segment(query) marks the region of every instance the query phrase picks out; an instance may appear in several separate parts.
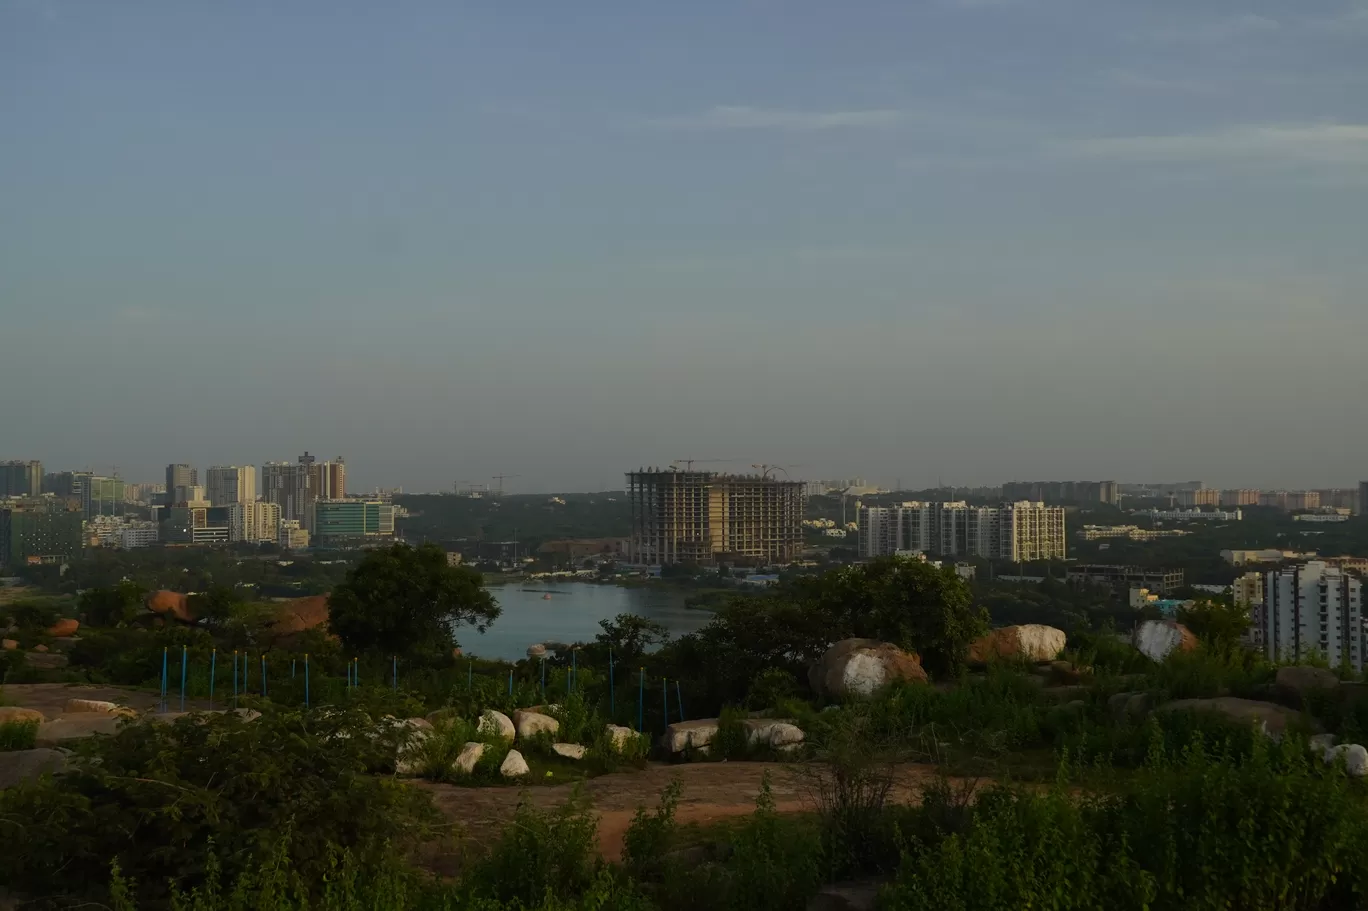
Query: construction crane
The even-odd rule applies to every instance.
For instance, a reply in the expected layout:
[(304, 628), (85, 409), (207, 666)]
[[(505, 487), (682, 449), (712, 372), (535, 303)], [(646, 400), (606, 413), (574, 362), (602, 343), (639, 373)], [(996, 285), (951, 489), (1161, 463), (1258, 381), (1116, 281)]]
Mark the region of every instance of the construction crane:
[(759, 464), (752, 464), (751, 467), (760, 471), (762, 478), (768, 479), (772, 471), (782, 471), (788, 478), (788, 469), (802, 467), (801, 465), (796, 465), (784, 466), (761, 463)]
[(504, 492), (503, 483), (505, 479), (516, 478), (520, 476), (515, 474), (516, 475), (499, 475), (491, 476), (491, 479), (498, 482), (497, 493), (498, 496), (502, 496)]
[(737, 459), (675, 459), (670, 464), (672, 469), (678, 470), (678, 466), (682, 463), (686, 466), (684, 471), (692, 471), (694, 463), (728, 463), (738, 461)]

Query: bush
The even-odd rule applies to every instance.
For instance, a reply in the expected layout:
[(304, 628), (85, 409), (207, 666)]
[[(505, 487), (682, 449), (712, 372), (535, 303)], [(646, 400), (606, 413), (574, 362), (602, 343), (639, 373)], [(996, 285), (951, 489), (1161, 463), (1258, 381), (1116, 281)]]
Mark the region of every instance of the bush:
[(489, 856), (470, 873), (469, 882), (473, 894), (506, 902), (519, 902), (533, 906), (549, 894), (563, 897), (580, 895), (592, 886), (604, 868), (597, 850), (597, 823), (588, 800), (577, 790), (570, 800), (556, 810), (540, 812), (525, 797), (519, 804), (512, 822)]
[(745, 759), (750, 752), (746, 729), (743, 722), (748, 717), (742, 710), (731, 707), (725, 707), (720, 714), (718, 720), (718, 729), (709, 746), (707, 754), (710, 758), (728, 760)]
[(656, 880), (663, 874), (662, 864), (665, 856), (673, 846), (676, 835), (675, 813), (682, 790), (682, 783), (676, 777), (662, 793), (655, 813), (648, 813), (643, 806), (637, 808), (632, 822), (624, 834), (623, 863), (628, 873), (637, 880)]
[(227, 881), (258, 868), (281, 838), (287, 837), (290, 865), (313, 890), (323, 888), (332, 851), (349, 851), (360, 864), (380, 864), (439, 819), (425, 794), (369, 772), (393, 759), (394, 742), (370, 737), (375, 728), (361, 713), (335, 710), (306, 713), (270, 710), (250, 723), (235, 714), (189, 716), (169, 725), (147, 722), (123, 726), (116, 734), (82, 743), (75, 767), (58, 780), (44, 779), (0, 792), (0, 820), (13, 844), (0, 855), (0, 880), (17, 890), (64, 899), (99, 899), (86, 892), (105, 880), (111, 860), (136, 884), (138, 901), (165, 900), (170, 878), (187, 890), (205, 885), (211, 855), (218, 854)]
[(28, 750), (34, 748), (39, 726), (38, 722), (12, 722), (0, 723), (0, 752), (9, 751)]
[(737, 834), (734, 855), (728, 867), (727, 908), (750, 911), (780, 910), (804, 907), (808, 898), (815, 892), (820, 881), (819, 866), (820, 846), (811, 832), (781, 818), (776, 809), (769, 776), (766, 772), (756, 804), (756, 811)]

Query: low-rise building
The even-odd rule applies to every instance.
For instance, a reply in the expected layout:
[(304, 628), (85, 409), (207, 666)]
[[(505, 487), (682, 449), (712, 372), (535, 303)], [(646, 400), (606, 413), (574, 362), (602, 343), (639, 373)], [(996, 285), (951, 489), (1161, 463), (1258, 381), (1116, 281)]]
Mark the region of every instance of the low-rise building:
[(1163, 538), (1184, 536), (1191, 533), (1180, 529), (1148, 529), (1133, 525), (1107, 526), (1085, 525), (1082, 532), (1084, 540), (1101, 540), (1123, 538), (1135, 541), (1149, 541)]
[(394, 509), (392, 504), (378, 500), (346, 499), (342, 500), (319, 500), (314, 505), (314, 530), (312, 539), (317, 546), (330, 546), (376, 542), (394, 538)]
[(134, 522), (124, 527), (120, 532), (120, 546), (124, 549), (132, 549), (156, 544), (159, 540), (159, 530), (156, 522)]
[(279, 529), (278, 544), (280, 548), (287, 550), (296, 550), (309, 548), (310, 538), (307, 530), (298, 519), (281, 519)]
[(1249, 564), (1272, 563), (1278, 563), (1293, 560), (1311, 559), (1317, 556), (1314, 552), (1298, 552), (1286, 550), (1268, 548), (1266, 549), (1225, 549), (1220, 551), (1220, 556), (1228, 563), (1236, 566)]
[(1184, 571), (1180, 569), (1144, 569), (1133, 566), (1089, 564), (1080, 564), (1067, 569), (1067, 579), (1070, 583), (1111, 587), (1125, 592), (1133, 588), (1144, 588), (1164, 596), (1184, 585)]
[(1152, 509), (1146, 510), (1133, 511), (1131, 515), (1141, 515), (1149, 518), (1152, 522), (1161, 521), (1187, 522), (1200, 521), (1243, 521), (1243, 512), (1238, 509), (1232, 511), (1226, 510), (1202, 510), (1198, 509), (1182, 510), (1164, 510)]
[(79, 504), (51, 498), (8, 501), (0, 510), (0, 565), (9, 568), (32, 564), (65, 563), (79, 556), (83, 550), (83, 526), (84, 510)]

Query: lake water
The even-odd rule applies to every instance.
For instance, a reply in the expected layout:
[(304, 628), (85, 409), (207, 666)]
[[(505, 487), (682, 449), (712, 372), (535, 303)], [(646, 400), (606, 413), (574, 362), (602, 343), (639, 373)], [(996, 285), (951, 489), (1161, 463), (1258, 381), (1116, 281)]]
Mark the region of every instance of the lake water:
[[(486, 633), (481, 634), (469, 627), (458, 627), (456, 634), (464, 653), (484, 658), (511, 660), (525, 658), (528, 646), (545, 641), (575, 642), (592, 640), (600, 631), (599, 621), (628, 613), (660, 622), (675, 636), (697, 630), (713, 617), (710, 612), (684, 608), (685, 592), (654, 587), (627, 587), (579, 582), (545, 581), (538, 580), (488, 587), (503, 612)], [(543, 597), (546, 592), (552, 593), (549, 601)]]

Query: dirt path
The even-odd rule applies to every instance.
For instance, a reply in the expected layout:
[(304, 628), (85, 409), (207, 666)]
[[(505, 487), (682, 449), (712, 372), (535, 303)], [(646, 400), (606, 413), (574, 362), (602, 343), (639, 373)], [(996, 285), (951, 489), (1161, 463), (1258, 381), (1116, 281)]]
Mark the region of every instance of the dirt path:
[[(675, 819), (684, 824), (712, 822), (753, 813), (764, 773), (770, 773), (772, 792), (779, 812), (799, 812), (813, 809), (809, 783), (789, 765), (745, 761), (672, 765), (653, 764), (644, 770), (613, 773), (581, 783), (599, 819), (598, 836), (600, 851), (609, 859), (620, 858), (624, 834), (639, 806), (654, 808), (662, 791), (677, 777), (683, 788)], [(524, 789), (496, 787), (474, 788), (440, 784), (416, 783), (431, 793), (441, 812), (460, 826), (462, 842), (484, 846), (492, 844), (512, 818), (517, 804), (524, 795), (538, 808), (550, 808), (564, 803), (573, 793), (574, 785), (541, 786)], [(934, 767), (908, 764), (899, 769), (892, 799), (897, 802), (911, 802), (920, 799), (921, 787), (936, 777)]]
[[(35, 709), (50, 720), (61, 714), (68, 699), (76, 698), (114, 702), (141, 711), (153, 711), (158, 707), (159, 699), (158, 694), (128, 687), (54, 683), (50, 684), (8, 684), (0, 689), (6, 704)], [(208, 700), (187, 700), (186, 709), (208, 709)], [(168, 698), (168, 709), (178, 711), (180, 706), (179, 695), (174, 690)]]

